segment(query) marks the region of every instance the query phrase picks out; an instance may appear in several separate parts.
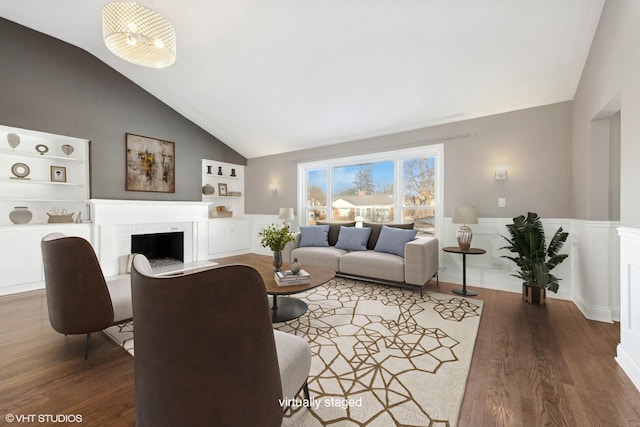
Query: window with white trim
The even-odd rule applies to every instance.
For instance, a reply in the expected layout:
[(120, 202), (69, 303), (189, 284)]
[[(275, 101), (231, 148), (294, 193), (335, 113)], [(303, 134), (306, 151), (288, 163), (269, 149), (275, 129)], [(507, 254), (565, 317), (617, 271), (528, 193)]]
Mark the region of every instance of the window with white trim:
[(443, 170), (443, 144), (436, 144), (417, 148), (298, 164), (299, 214), (301, 225), (312, 225), (319, 221), (333, 222), (414, 223), (416, 228), (422, 233), (436, 235), (441, 228), (443, 216), (442, 202)]

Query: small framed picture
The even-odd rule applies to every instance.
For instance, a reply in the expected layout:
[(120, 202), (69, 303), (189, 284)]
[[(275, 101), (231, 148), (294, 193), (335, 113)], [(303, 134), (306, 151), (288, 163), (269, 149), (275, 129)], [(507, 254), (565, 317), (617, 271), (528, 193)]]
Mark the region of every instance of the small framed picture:
[(51, 180), (53, 182), (67, 182), (66, 168), (67, 167), (57, 166), (51, 166), (50, 168)]
[(227, 184), (225, 183), (218, 183), (218, 192), (219, 196), (227, 196)]

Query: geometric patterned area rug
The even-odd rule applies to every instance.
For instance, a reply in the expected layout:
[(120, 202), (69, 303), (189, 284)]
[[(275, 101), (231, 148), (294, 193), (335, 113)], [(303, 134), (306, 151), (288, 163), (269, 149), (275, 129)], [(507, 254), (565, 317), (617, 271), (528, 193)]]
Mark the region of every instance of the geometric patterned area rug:
[[(324, 285), (294, 296), (307, 302), (309, 309), (302, 317), (288, 322), (274, 324), (274, 328), (301, 336), (309, 342), (313, 354), (309, 382), (311, 402), (305, 402), (301, 393), (297, 400), (282, 403), (288, 407), (282, 424), (287, 427), (310, 426), (456, 426), (465, 389), (482, 310), (482, 301), (426, 291), (421, 298), (419, 292), (337, 277)], [(109, 327), (104, 332), (133, 355), (133, 324)]]

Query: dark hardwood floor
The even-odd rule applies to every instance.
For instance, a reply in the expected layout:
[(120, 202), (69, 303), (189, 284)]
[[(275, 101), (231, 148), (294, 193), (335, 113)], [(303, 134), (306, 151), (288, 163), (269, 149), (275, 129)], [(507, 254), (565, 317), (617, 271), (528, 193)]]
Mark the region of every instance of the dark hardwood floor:
[[(545, 308), (522, 303), (519, 294), (509, 293), (476, 288), (485, 304), (459, 422), (459, 426), (640, 426), (640, 393), (614, 361), (616, 345), (619, 341), (619, 325), (587, 321), (571, 302), (550, 300)], [(135, 405), (133, 383), (133, 358), (100, 333), (93, 334), (89, 359), (83, 360), (84, 336), (63, 336), (52, 329), (48, 322), (44, 290), (25, 293), (0, 297), (0, 425), (44, 425), (38, 422), (7, 423), (5, 417), (10, 414), (20, 416), (47, 414), (82, 415), (82, 422), (68, 425), (101, 426), (135, 426)], [(428, 289), (449, 294), (454, 285), (440, 283), (439, 287), (430, 284)]]

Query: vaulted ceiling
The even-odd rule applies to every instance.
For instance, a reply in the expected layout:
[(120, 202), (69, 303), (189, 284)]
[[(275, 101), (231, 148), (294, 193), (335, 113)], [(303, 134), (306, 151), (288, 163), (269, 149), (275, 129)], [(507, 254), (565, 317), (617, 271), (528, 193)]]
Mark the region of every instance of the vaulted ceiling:
[(109, 53), (102, 40), (101, 10), (106, 1), (68, 0), (18, 0), (0, 2), (0, 16), (52, 36), (86, 50), (248, 158), (360, 139), (573, 99), (605, 0), (324, 0), (320, 1), (252, 0), (141, 0), (139, 4), (152, 8), (172, 22), (177, 34), (177, 63), (162, 70), (143, 68), (126, 62)]

